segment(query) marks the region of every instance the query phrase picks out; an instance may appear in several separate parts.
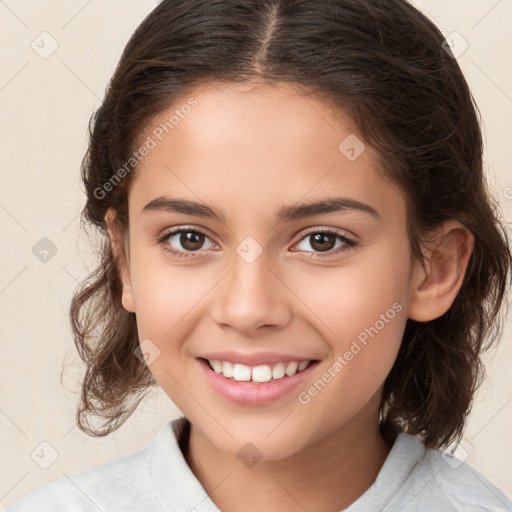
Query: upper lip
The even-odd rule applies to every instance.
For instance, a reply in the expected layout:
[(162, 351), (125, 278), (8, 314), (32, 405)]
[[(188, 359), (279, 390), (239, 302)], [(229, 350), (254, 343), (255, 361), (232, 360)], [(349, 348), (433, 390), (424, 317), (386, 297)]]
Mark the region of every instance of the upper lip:
[(260, 365), (272, 365), (280, 362), (287, 363), (294, 361), (300, 362), (303, 361), (312, 361), (317, 359), (307, 356), (282, 354), (271, 352), (255, 352), (251, 353), (234, 351), (219, 351), (207, 353), (200, 357), (211, 360), (227, 361), (246, 365), (252, 367)]

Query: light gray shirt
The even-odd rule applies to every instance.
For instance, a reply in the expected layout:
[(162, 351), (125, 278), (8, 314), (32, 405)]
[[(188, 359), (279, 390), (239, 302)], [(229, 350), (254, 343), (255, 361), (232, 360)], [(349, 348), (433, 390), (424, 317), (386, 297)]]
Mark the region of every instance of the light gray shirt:
[[(189, 467), (178, 444), (185, 420), (181, 418), (166, 423), (154, 441), (141, 450), (69, 477), (63, 477), (27, 493), (8, 508), (8, 512), (220, 512)], [(343, 512), (512, 512), (512, 502), (499, 489), (466, 463), (437, 450), (427, 449), (419, 439), (411, 435), (400, 433), (372, 486)]]

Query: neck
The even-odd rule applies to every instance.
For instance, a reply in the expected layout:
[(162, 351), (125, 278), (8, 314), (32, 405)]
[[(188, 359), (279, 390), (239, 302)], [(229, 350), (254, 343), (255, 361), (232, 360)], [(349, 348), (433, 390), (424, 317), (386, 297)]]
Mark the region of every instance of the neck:
[(343, 426), (304, 449), (280, 460), (259, 460), (253, 465), (245, 465), (238, 458), (217, 449), (196, 427), (192, 425), (186, 459), (191, 469), (217, 507), (224, 512), (244, 511), (249, 512), (264, 510), (270, 512), (286, 510), (291, 512), (307, 510), (311, 512), (339, 511), (349, 506), (356, 500), (372, 485), (391, 449), (378, 432), (378, 417), (372, 416), (374, 428), (370, 428), (366, 417), (365, 428), (358, 422)]

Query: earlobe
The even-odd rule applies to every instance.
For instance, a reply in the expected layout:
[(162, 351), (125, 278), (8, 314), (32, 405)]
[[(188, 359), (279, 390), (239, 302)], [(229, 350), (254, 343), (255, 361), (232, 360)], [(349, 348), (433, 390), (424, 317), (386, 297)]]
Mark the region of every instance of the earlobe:
[(437, 236), (424, 247), (426, 257), (426, 272), (420, 262), (416, 262), (411, 282), (412, 290), (410, 296), (408, 311), (408, 317), (419, 322), (426, 322), (442, 316), (449, 309), (456, 297), (462, 285), (467, 268), (474, 246), (474, 236), (469, 229), (458, 221), (450, 220), (443, 224)]
[(122, 287), (122, 294), (121, 299), (124, 309), (133, 313), (135, 312), (134, 302), (129, 267), (129, 257), (127, 244), (123, 244), (123, 240), (119, 233), (118, 227), (115, 221), (115, 212), (109, 207), (105, 216), (105, 221), (107, 225), (108, 233), (114, 256), (118, 265)]

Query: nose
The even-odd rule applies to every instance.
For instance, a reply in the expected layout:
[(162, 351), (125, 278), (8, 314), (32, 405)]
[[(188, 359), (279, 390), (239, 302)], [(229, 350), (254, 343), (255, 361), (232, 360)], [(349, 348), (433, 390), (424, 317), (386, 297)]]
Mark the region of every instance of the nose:
[(216, 324), (224, 328), (233, 328), (248, 337), (256, 335), (262, 327), (284, 328), (289, 322), (292, 314), (290, 299), (293, 295), (285, 282), (269, 264), (268, 260), (263, 254), (254, 261), (249, 263), (239, 256), (235, 255), (232, 267), (216, 288), (218, 292), (212, 296), (211, 317)]

